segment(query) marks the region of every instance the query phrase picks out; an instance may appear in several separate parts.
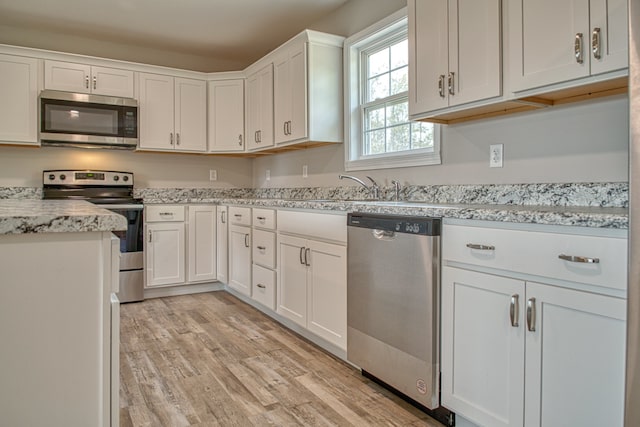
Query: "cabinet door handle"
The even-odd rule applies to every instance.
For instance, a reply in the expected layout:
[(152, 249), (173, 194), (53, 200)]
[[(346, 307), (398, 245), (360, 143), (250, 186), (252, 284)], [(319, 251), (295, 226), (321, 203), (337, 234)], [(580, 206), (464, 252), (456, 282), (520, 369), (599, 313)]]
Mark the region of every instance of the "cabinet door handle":
[(242, 144), (242, 134), (239, 134), (238, 141), (239, 146), (242, 146), (243, 142)]
[(254, 134), (254, 142), (257, 143), (258, 141), (258, 136), (257, 138), (258, 131), (255, 131)]
[(582, 64), (584, 61), (582, 44), (583, 40), (583, 33), (578, 33), (575, 35), (574, 46), (574, 53), (576, 60), (577, 64)]
[(264, 289), (266, 288), (266, 286), (260, 283), (259, 282), (256, 286), (259, 288)]
[(174, 145), (174, 140), (173, 133), (170, 133), (170, 145)]
[(598, 60), (601, 59), (601, 30), (599, 27), (595, 27), (592, 32), (592, 36), (591, 43), (593, 57)]
[(89, 80), (90, 78), (87, 74), (85, 77), (85, 88), (88, 89), (89, 89)]
[(226, 223), (226, 211), (222, 211), (221, 214), (221, 223)]
[(150, 229), (148, 233), (149, 238), (148, 240), (150, 244), (152, 241), (152, 232)]
[(244, 241), (245, 247), (249, 248), (250, 247), (249, 242), (249, 236), (250, 238), (249, 234), (245, 234)]
[(443, 74), (441, 74), (438, 79), (438, 89), (439, 95), (441, 98), (445, 98), (445, 75)]
[(283, 133), (284, 135), (288, 135), (287, 127), (287, 123), (289, 122), (286, 121), (284, 122), (283, 123)]
[(510, 319), (512, 327), (518, 327), (519, 325), (519, 296), (518, 294), (514, 294), (511, 298), (510, 307)]
[(310, 259), (309, 261), (310, 255), (310, 248), (306, 248), (305, 251), (305, 255), (304, 260), (305, 258), (305, 264), (306, 266), (310, 266)]
[(560, 254), (558, 258), (569, 262), (582, 263), (589, 263), (596, 264), (600, 262), (599, 258), (595, 258), (579, 256), (574, 256), (570, 255)]
[(176, 144), (179, 145), (180, 145), (180, 134), (178, 133), (176, 133)]
[(299, 258), (300, 264), (305, 265), (305, 262), (303, 257), (305, 252), (305, 247), (301, 247), (300, 249)]
[(260, 129), (258, 132), (258, 142), (260, 143), (262, 142), (261, 131)]
[(536, 314), (536, 310), (535, 306), (536, 300), (535, 298), (529, 298), (527, 302), (527, 325), (528, 331), (534, 332), (535, 330)]
[(480, 250), (491, 251), (495, 250), (495, 246), (491, 245), (487, 245), (479, 244), (468, 243), (467, 245), (466, 243), (466, 247), (471, 249)]
[(292, 125), (292, 121), (288, 121), (288, 135), (291, 135), (292, 133), (291, 129)]
[(257, 249), (262, 251), (266, 250), (266, 247), (264, 246), (257, 246)]
[(93, 78), (93, 89), (96, 90), (97, 88), (97, 78), (95, 75)]
[(454, 86), (455, 82), (455, 73), (453, 72), (449, 72), (448, 77), (448, 91), (450, 95), (454, 95), (455, 94), (455, 90)]

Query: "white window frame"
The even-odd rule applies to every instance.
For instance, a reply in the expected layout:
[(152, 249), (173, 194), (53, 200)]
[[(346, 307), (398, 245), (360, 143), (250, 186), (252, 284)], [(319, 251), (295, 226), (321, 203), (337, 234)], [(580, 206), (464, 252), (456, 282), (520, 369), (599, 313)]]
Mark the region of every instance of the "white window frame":
[(425, 152), (421, 150), (411, 150), (374, 155), (362, 156), (363, 134), (363, 116), (361, 106), (363, 98), (361, 59), (362, 51), (384, 38), (395, 32), (406, 31), (408, 22), (407, 15), (407, 8), (404, 8), (346, 39), (344, 43), (344, 78), (345, 98), (344, 107), (345, 115), (344, 119), (345, 151), (345, 170), (350, 171), (407, 167), (441, 164), (440, 148), (441, 132), (441, 125), (434, 124), (434, 148), (432, 152)]

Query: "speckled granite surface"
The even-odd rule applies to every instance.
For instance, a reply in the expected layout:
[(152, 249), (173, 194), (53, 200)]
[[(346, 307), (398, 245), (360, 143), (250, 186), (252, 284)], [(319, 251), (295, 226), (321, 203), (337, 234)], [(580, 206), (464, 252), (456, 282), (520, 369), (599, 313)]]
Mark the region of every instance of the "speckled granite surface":
[(0, 200), (0, 234), (52, 233), (126, 230), (127, 226), (126, 219), (122, 216), (83, 201), (31, 200), (6, 200)]

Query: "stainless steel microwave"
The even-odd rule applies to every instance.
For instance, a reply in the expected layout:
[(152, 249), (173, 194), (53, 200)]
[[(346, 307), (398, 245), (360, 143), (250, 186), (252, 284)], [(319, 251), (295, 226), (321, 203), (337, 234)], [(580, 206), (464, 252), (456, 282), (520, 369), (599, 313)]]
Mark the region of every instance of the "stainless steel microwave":
[(40, 141), (43, 146), (64, 146), (88, 148), (103, 148), (136, 149), (138, 142), (138, 105), (135, 99), (47, 90), (43, 90), (40, 95)]

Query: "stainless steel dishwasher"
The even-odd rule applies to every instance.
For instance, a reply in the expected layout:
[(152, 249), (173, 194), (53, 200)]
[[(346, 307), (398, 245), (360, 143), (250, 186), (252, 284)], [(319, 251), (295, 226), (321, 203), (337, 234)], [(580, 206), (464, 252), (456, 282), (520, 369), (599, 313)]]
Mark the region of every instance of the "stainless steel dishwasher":
[[(439, 337), (440, 315), (440, 240), (441, 220), (436, 218), (356, 213), (350, 213), (348, 217), (348, 267), (347, 302), (348, 324), (347, 359), (361, 368), (364, 375), (372, 377), (395, 389), (419, 404), (432, 410), (439, 406)], [(451, 425), (453, 417), (448, 414), (444, 417), (447, 424)]]

